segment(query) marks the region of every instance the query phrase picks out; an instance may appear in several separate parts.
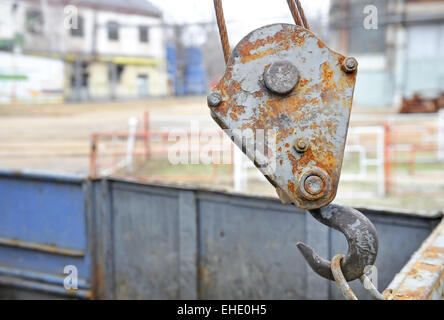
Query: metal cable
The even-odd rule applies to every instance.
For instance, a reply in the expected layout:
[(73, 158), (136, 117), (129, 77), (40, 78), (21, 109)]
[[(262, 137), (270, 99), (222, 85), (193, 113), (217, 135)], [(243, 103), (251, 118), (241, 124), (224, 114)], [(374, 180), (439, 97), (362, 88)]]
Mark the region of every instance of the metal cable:
[(299, 11), (296, 5), (294, 0), (287, 0), (288, 5), (291, 13), (295, 21), (295, 24), (299, 26), (303, 26), (303, 24), (299, 14)]
[(288, 5), (290, 9), (292, 15), (295, 21), (295, 24), (305, 28), (309, 30), (309, 26), (303, 9), (301, 4), (299, 0), (287, 0)]
[(297, 6), (299, 11), (300, 16), (302, 20), (304, 27), (309, 30), (310, 28), (305, 15), (304, 11), (300, 2), (300, 0), (295, 0)]
[[(222, 4), (222, 0), (213, 0), (219, 32), (223, 51), (224, 55), (225, 63), (227, 63), (231, 52), (226, 25), (224, 17)], [(295, 21), (296, 25), (309, 29), (309, 26), (303, 9), (301, 4), (299, 0), (287, 0), (288, 5), (290, 9), (292, 15)]]
[[(337, 285), (344, 297), (348, 300), (358, 300), (356, 296), (348, 284), (342, 272), (341, 267), (341, 262), (345, 255), (339, 254), (332, 259), (331, 264), (331, 270), (334, 278)], [(389, 300), (389, 293), (387, 293), (387, 297), (380, 293), (366, 274), (363, 274), (360, 278), (360, 280), (367, 292), (376, 300)]]
[(226, 26), (223, 11), (222, 4), (222, 0), (213, 0), (216, 14), (216, 17), (220, 35), (222, 47), (224, 55), (225, 63), (227, 63), (230, 55), (231, 53)]
[(377, 289), (369, 278), (364, 274), (360, 277), (360, 280), (367, 292), (376, 300), (386, 300), (386, 299)]
[(357, 298), (348, 284), (342, 272), (341, 267), (341, 263), (344, 256), (345, 255), (339, 254), (335, 256), (334, 257), (331, 262), (331, 270), (335, 281), (337, 285), (344, 297), (348, 300), (358, 300)]

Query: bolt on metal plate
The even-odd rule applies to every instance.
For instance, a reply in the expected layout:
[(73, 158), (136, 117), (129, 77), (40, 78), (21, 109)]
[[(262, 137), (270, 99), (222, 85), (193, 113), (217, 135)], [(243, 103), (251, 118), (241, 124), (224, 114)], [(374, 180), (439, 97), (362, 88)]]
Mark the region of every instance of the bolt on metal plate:
[(207, 100), (208, 106), (213, 108), (219, 106), (222, 101), (222, 98), (220, 94), (216, 92), (212, 92), (207, 98)]
[(299, 78), (299, 74), (297, 69), (291, 62), (287, 61), (279, 61), (272, 64), (264, 73), (264, 82), (266, 87), (272, 92), (283, 95), (290, 93), (295, 87), (297, 83)]

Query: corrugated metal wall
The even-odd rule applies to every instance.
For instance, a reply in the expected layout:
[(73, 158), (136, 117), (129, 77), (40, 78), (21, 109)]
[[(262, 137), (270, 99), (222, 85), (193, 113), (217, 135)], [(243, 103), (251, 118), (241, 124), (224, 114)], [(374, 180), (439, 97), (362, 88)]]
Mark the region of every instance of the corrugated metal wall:
[[(313, 246), (322, 256), (331, 258), (333, 254), (347, 251), (344, 236), (320, 224), (310, 216), (292, 206), (284, 206), (276, 200), (192, 189), (140, 184), (115, 180), (79, 181), (67, 181), (59, 179), (39, 178), (27, 175), (15, 175), (3, 173), (0, 178), (0, 226), (0, 236), (40, 243), (47, 243), (83, 251), (87, 255), (76, 258), (46, 253), (37, 253), (32, 249), (0, 244), (0, 267), (9, 267), (16, 271), (41, 272), (48, 276), (62, 276), (63, 264), (78, 264), (86, 287), (96, 298), (142, 299), (343, 299), (334, 284), (315, 275), (305, 262), (296, 247), (296, 242), (303, 241)], [(376, 265), (379, 271), (379, 288), (385, 288), (437, 223), (439, 219), (365, 210), (366, 215), (374, 222), (380, 236), (380, 251)], [(22, 297), (30, 291), (8, 289), (18, 287), (22, 277), (18, 275), (10, 275), (7, 282), (0, 278), (0, 295)], [(359, 283), (351, 283), (359, 297), (367, 297)], [(26, 255), (40, 255), (40, 262), (20, 259)], [(30, 216), (45, 223), (23, 223)], [(42, 286), (35, 289), (42, 293), (51, 292)], [(25, 238), (34, 233), (35, 238)], [(45, 283), (44, 279), (37, 284)]]
[[(74, 265), (78, 268), (79, 286), (78, 297), (88, 297), (91, 277), (90, 268), (90, 250), (87, 234), (87, 217), (85, 213), (85, 207), (86, 201), (81, 179), (64, 177), (47, 177), (39, 175), (16, 175), (12, 174), (1, 174), (0, 183), (0, 284), (6, 284), (10, 283), (20, 288), (28, 288), (50, 293), (59, 293), (66, 294), (63, 284), (63, 270), (65, 265)], [(0, 289), (0, 297), (5, 293)]]

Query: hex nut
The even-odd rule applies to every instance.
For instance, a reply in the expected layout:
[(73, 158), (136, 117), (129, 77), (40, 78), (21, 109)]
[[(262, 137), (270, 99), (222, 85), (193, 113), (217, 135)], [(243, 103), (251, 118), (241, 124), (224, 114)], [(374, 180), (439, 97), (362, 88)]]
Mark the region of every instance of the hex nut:
[(220, 105), (222, 101), (222, 98), (220, 94), (216, 92), (212, 92), (212, 93), (208, 95), (207, 99), (207, 103), (210, 108), (214, 108)]
[(298, 139), (298, 140), (295, 145), (294, 148), (298, 153), (304, 153), (308, 150), (309, 146), (309, 143), (304, 139)]
[(315, 168), (310, 170), (303, 174), (299, 180), (299, 189), (301, 194), (303, 198), (310, 201), (314, 201), (323, 197), (327, 195), (330, 188), (330, 179), (328, 175), (324, 171), (319, 168)]
[(358, 62), (355, 58), (351, 57), (348, 57), (344, 59), (342, 66), (343, 71), (347, 73), (353, 73), (357, 71), (358, 66)]

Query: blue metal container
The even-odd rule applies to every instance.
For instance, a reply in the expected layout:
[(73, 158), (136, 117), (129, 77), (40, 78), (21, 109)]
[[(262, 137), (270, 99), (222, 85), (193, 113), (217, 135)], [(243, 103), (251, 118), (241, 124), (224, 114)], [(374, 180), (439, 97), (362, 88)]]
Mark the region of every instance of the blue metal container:
[(58, 294), (69, 295), (64, 287), (64, 266), (75, 265), (78, 272), (78, 290), (72, 292), (72, 296), (83, 298), (93, 297), (90, 290), (91, 272), (91, 238), (88, 239), (85, 193), (83, 189), (84, 181), (78, 177), (60, 176), (48, 176), (40, 174), (19, 174), (12, 172), (0, 172), (0, 284), (10, 283), (16, 287), (51, 294)]
[(167, 63), (168, 67), (167, 65), (168, 72), (175, 75), (176, 73), (177, 63), (176, 50), (173, 44), (168, 44), (166, 49)]
[(185, 61), (186, 65), (185, 78), (185, 88), (186, 94), (193, 95), (199, 95), (207, 93), (207, 86), (206, 71), (204, 65), (202, 50), (196, 47), (190, 47), (185, 50)]
[[(318, 276), (312, 271), (296, 248), (296, 242), (303, 241), (315, 245), (316, 251), (326, 258), (348, 249), (343, 235), (319, 223), (294, 206), (282, 205), (279, 200), (163, 185), (148, 185), (115, 179), (85, 180), (77, 178), (0, 171), (0, 298), (10, 299), (64, 297), (125, 299), (343, 299), (334, 283)], [(379, 256), (375, 266), (381, 271), (378, 276), (381, 289), (387, 285), (440, 220), (440, 216), (419, 216), (361, 209), (376, 226), (380, 239)], [(64, 288), (64, 268), (67, 264), (77, 266), (79, 276), (78, 289), (69, 291)], [(361, 283), (350, 284), (359, 297), (369, 297)]]
[(192, 67), (189, 66), (186, 71), (185, 78), (186, 90), (187, 94), (205, 94), (207, 91), (207, 87), (206, 74), (205, 70), (202, 66), (198, 66)]
[(176, 47), (172, 44), (168, 44), (167, 47), (168, 74), (173, 83), (175, 95), (203, 95), (207, 93), (207, 86), (206, 71), (204, 65), (202, 49), (195, 47), (191, 47), (184, 49), (182, 64), (184, 67), (183, 74), (180, 78), (178, 73), (182, 70), (178, 70), (179, 64)]
[(169, 78), (172, 82), (172, 85), (174, 93), (176, 96), (178, 94), (178, 90), (177, 71), (177, 58), (175, 46), (172, 44), (168, 44), (166, 48), (167, 64), (167, 70)]
[(203, 62), (203, 56), (202, 51), (200, 48), (196, 47), (189, 47), (185, 49), (185, 59), (187, 67), (200, 66), (202, 66)]

